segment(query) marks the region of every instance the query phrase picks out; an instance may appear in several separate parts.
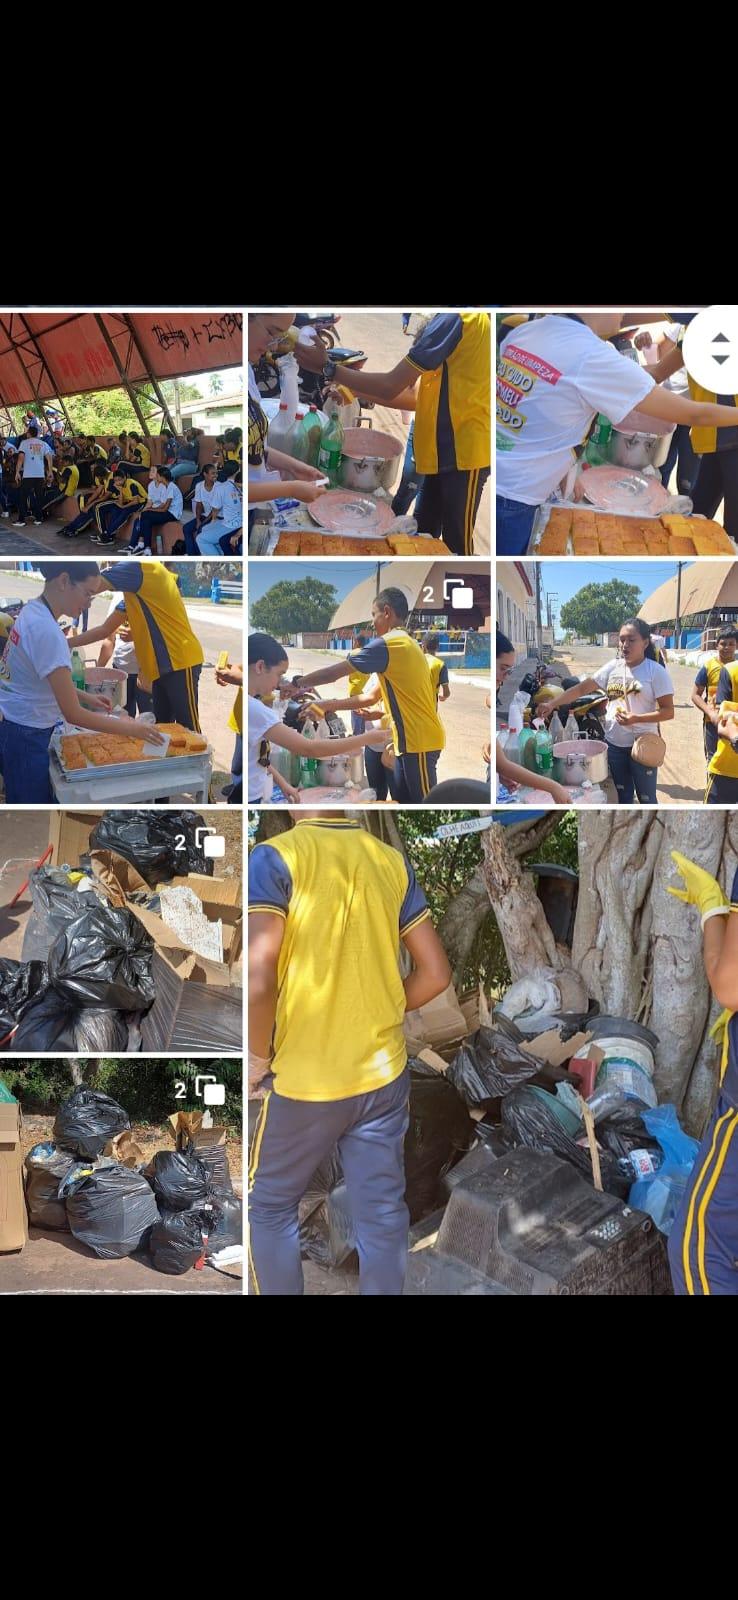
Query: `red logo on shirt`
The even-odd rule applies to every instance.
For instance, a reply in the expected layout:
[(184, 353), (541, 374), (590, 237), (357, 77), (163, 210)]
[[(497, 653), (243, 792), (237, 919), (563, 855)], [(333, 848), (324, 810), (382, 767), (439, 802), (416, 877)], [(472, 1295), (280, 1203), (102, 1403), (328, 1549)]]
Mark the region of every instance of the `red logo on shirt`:
[(506, 344), (501, 356), (507, 361), (516, 361), (540, 378), (555, 385), (562, 376), (561, 372), (542, 359), (530, 352), (522, 350), (517, 347)]

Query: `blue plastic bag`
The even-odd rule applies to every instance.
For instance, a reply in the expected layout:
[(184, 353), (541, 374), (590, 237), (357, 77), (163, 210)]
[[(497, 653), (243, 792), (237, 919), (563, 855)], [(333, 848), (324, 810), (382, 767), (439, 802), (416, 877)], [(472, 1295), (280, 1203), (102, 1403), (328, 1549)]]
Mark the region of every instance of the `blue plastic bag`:
[(664, 1154), (664, 1164), (655, 1172), (637, 1181), (630, 1190), (629, 1203), (632, 1208), (647, 1212), (663, 1235), (669, 1235), (687, 1187), (699, 1147), (698, 1142), (685, 1134), (680, 1125), (675, 1105), (667, 1104), (642, 1112), (642, 1120), (648, 1133), (655, 1137)]

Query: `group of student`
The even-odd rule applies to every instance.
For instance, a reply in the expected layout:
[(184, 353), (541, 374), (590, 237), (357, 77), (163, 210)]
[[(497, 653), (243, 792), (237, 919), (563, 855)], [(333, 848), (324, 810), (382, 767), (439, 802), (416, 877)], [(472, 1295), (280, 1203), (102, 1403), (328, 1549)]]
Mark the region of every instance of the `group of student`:
[[(17, 514), (14, 526), (22, 530), (30, 509), (36, 526), (53, 510), (60, 514), (63, 502), (77, 500), (77, 513), (57, 530), (59, 537), (72, 540), (85, 533), (94, 544), (113, 546), (129, 523), (133, 529), (125, 553), (150, 554), (156, 532), (160, 529), (164, 553), (212, 557), (242, 553), (241, 430), (235, 427), (224, 434), (214, 461), (198, 465), (197, 433), (192, 429), (184, 441), (178, 441), (168, 430), (163, 430), (165, 462), (152, 465), (150, 450), (137, 433), (123, 433), (107, 448), (83, 434), (68, 443), (40, 433), (37, 421), (29, 421), (26, 432), (12, 440), (0, 441), (2, 461), (1, 515), (9, 520), (13, 506)], [(185, 497), (176, 481), (186, 473), (193, 477)], [(191, 499), (194, 516), (183, 524), (185, 498)], [(149, 474), (145, 482), (136, 474)]]
[(249, 637), (249, 722), (248, 739), (249, 803), (259, 804), (270, 799), (274, 782), (288, 800), (296, 804), (299, 794), (270, 763), (270, 745), (275, 744), (299, 756), (324, 758), (363, 749), (367, 781), (380, 801), (388, 797), (400, 804), (423, 803), (436, 785), (438, 760), (445, 746), (445, 734), (437, 706), (451, 694), (447, 666), (437, 654), (438, 636), (427, 633), (421, 646), (407, 631), (408, 603), (403, 591), (393, 587), (381, 591), (371, 605), (374, 636), (357, 635), (357, 646), (332, 664), (291, 680), (290, 688), (299, 698), (313, 688), (348, 676), (348, 697), (305, 705), (304, 715), (317, 721), (343, 709), (351, 713), (352, 734), (348, 739), (311, 738), (284, 724), (272, 708), (288, 665), (287, 651), (270, 634), (256, 633)]
[[(704, 721), (703, 739), (707, 768), (706, 804), (734, 805), (738, 803), (738, 661), (735, 656), (738, 649), (738, 626), (727, 625), (719, 630), (715, 655), (709, 657), (698, 671), (691, 696), (692, 702), (702, 713)], [(728, 706), (736, 707), (735, 711), (727, 710)]]
[[(42, 594), (25, 603), (9, 631), (0, 663), (0, 768), (8, 804), (49, 804), (55, 800), (49, 774), (49, 746), (55, 728), (63, 721), (87, 731), (118, 734), (127, 731), (127, 718), (112, 714), (112, 702), (104, 695), (77, 690), (72, 677), (70, 650), (100, 643), (99, 664), (123, 668), (127, 676), (126, 717), (152, 709), (157, 722), (176, 722), (199, 734), (198, 684), (205, 653), (193, 630), (173, 571), (159, 561), (120, 560), (102, 571), (96, 562), (74, 560), (39, 564), (45, 582)], [(229, 801), (241, 802), (242, 666), (217, 671), (218, 684), (236, 686), (237, 694), (229, 724), (236, 736)], [(79, 633), (66, 634), (59, 619), (82, 617), (101, 592), (113, 595), (104, 622)], [(157, 729), (138, 717), (135, 736), (155, 745), (163, 741)]]

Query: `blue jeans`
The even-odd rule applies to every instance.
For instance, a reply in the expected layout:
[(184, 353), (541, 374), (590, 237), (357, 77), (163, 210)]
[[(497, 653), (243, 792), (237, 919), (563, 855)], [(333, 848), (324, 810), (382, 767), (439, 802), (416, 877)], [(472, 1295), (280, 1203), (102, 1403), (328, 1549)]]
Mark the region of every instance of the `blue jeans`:
[(0, 725), (0, 766), (5, 786), (5, 799), (7, 804), (49, 804), (55, 801), (49, 777), (49, 744), (54, 727), (35, 729), (9, 721), (6, 713)]
[(179, 460), (171, 469), (172, 478), (175, 482), (179, 478), (188, 475), (194, 476), (197, 472), (197, 463), (193, 461)]
[(630, 749), (617, 746), (607, 741), (610, 774), (615, 784), (619, 804), (632, 804), (635, 793), (640, 804), (655, 804), (657, 797), (657, 768), (648, 768), (633, 759)]
[(496, 498), (496, 555), (522, 555), (527, 552), (537, 508), (499, 495)]
[(417, 472), (414, 454), (414, 420), (407, 441), (400, 484), (391, 503), (392, 512), (396, 516), (403, 515), (409, 511), (410, 506), (418, 494), (423, 482), (423, 476)]
[(409, 1215), (405, 1200), (404, 1141), (408, 1125), (409, 1074), (406, 1067), (396, 1080), (373, 1092), (329, 1102), (310, 1102), (288, 1099), (271, 1090), (264, 1099), (252, 1146), (249, 1210), (250, 1232), (249, 1261), (253, 1290), (264, 1295), (299, 1296), (304, 1290), (299, 1234), (298, 1205), (319, 1165), (336, 1147), (341, 1161), (357, 1242), (360, 1266), (360, 1294), (368, 1296), (401, 1296), (406, 1270)]

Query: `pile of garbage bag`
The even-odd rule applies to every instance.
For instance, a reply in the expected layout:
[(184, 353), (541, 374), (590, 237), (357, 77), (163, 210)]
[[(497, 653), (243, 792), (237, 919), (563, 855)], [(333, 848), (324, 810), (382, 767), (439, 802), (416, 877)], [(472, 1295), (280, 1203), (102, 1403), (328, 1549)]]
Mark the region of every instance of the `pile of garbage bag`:
[(90, 839), (90, 848), (113, 851), (131, 863), (150, 887), (190, 873), (212, 876), (214, 871), (213, 857), (205, 857), (202, 845), (197, 842), (198, 829), (202, 840), (207, 830), (203, 816), (190, 811), (174, 811), (158, 812), (140, 811), (108, 812), (95, 828)]
[[(129, 909), (109, 907), (93, 892), (80, 893), (67, 874), (48, 868), (31, 873), (30, 886), (33, 908), (24, 940), (24, 961), (0, 960), (0, 1048), (8, 1046), (12, 1037), (14, 1051), (36, 1053), (68, 1051), (75, 1054), (126, 1053), (138, 1047), (140, 1019), (156, 998), (152, 974), (153, 938)], [(25, 958), (28, 950), (44, 954)]]
[[(225, 1145), (159, 1151), (148, 1165), (129, 1166), (114, 1157), (119, 1135), (131, 1128), (125, 1109), (109, 1096), (81, 1085), (59, 1105), (51, 1140), (35, 1146), (26, 1157), (26, 1200), (32, 1227), (69, 1231), (99, 1258), (113, 1260), (149, 1249), (155, 1270), (180, 1275), (199, 1263), (212, 1261), (223, 1249), (241, 1245), (243, 1228), (242, 1203), (233, 1192)], [(212, 1160), (215, 1149), (220, 1159)]]

